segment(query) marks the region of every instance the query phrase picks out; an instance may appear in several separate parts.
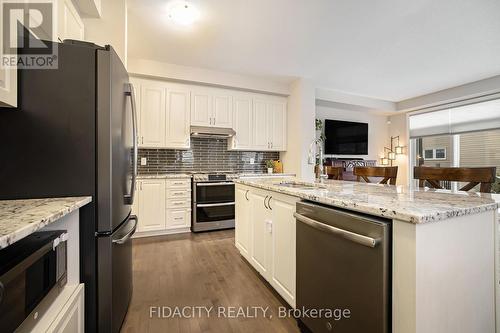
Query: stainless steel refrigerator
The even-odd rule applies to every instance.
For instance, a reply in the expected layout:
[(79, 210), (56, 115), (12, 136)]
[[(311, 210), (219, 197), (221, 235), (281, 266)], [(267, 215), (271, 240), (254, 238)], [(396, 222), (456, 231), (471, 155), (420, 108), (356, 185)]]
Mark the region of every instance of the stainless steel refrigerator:
[(92, 203), (80, 209), (80, 263), (81, 279), (85, 284), (85, 327), (87, 332), (118, 332), (126, 315), (132, 292), (132, 268), (131, 235), (135, 232), (137, 217), (131, 215), (131, 207), (134, 198), (137, 163), (136, 117), (134, 95), (127, 71), (112, 47), (100, 47), (90, 43), (69, 41), (58, 45), (58, 69), (18, 69), (18, 108), (0, 108), (0, 139), (3, 157), (0, 166), (0, 199), (55, 197), (90, 195), (93, 199)]

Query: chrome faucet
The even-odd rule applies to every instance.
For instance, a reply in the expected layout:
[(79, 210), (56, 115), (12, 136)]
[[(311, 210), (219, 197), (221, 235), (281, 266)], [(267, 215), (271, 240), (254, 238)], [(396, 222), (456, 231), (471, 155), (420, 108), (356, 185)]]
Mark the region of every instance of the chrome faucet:
[(311, 164), (316, 165), (316, 158), (320, 159), (318, 164), (317, 164), (318, 169), (315, 173), (315, 177), (317, 181), (322, 181), (322, 180), (327, 178), (328, 177), (324, 172), (323, 160), (324, 156), (323, 151), (323, 141), (320, 137), (319, 139), (315, 139), (311, 144), (309, 148), (308, 156), (308, 160), (309, 164)]

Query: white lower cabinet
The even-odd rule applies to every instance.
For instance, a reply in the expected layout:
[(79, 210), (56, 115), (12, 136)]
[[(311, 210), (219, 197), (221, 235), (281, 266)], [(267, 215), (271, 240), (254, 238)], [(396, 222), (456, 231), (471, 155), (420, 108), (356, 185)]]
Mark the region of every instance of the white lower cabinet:
[(142, 179), (137, 181), (137, 189), (136, 196), (132, 209), (132, 213), (138, 216), (139, 220), (137, 230), (135, 237), (141, 237), (175, 233), (189, 231), (191, 224), (191, 179)]
[(275, 289), (293, 308), (296, 304), (296, 234), (294, 213), (298, 198), (270, 191), (263, 190), (237, 184), (235, 193), (236, 209), (236, 219), (235, 244), (242, 255)]
[(250, 213), (251, 209), (249, 193), (250, 193), (250, 188), (237, 185), (235, 191), (235, 244), (238, 249), (243, 256), (248, 260), (250, 260), (251, 246), (251, 232)]
[(54, 321), (46, 332), (51, 333), (84, 333), (84, 285), (80, 284), (65, 305)]
[(145, 179), (139, 181), (137, 196), (139, 209), (138, 214), (139, 219), (138, 221), (137, 232), (143, 232), (164, 230), (166, 226), (165, 222), (166, 204), (166, 194), (165, 181), (161, 179)]

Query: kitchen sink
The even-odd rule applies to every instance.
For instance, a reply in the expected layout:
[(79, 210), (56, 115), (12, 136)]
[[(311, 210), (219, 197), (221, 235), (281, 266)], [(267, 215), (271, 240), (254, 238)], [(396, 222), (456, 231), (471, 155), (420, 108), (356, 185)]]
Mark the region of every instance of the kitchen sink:
[(284, 187), (302, 189), (309, 189), (313, 190), (319, 188), (315, 185), (313, 184), (309, 184), (290, 182), (282, 182), (278, 184), (277, 185), (277, 186)]

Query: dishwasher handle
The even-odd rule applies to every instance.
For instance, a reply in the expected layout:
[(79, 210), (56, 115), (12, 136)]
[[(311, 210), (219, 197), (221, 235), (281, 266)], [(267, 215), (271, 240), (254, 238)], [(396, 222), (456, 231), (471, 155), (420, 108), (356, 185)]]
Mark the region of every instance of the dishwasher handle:
[(314, 228), (322, 231), (331, 233), (344, 238), (353, 242), (372, 248), (376, 247), (377, 244), (380, 243), (380, 239), (377, 239), (355, 233), (342, 229), (338, 228), (322, 223), (310, 218), (295, 212), (294, 216), (297, 220), (310, 226)]

